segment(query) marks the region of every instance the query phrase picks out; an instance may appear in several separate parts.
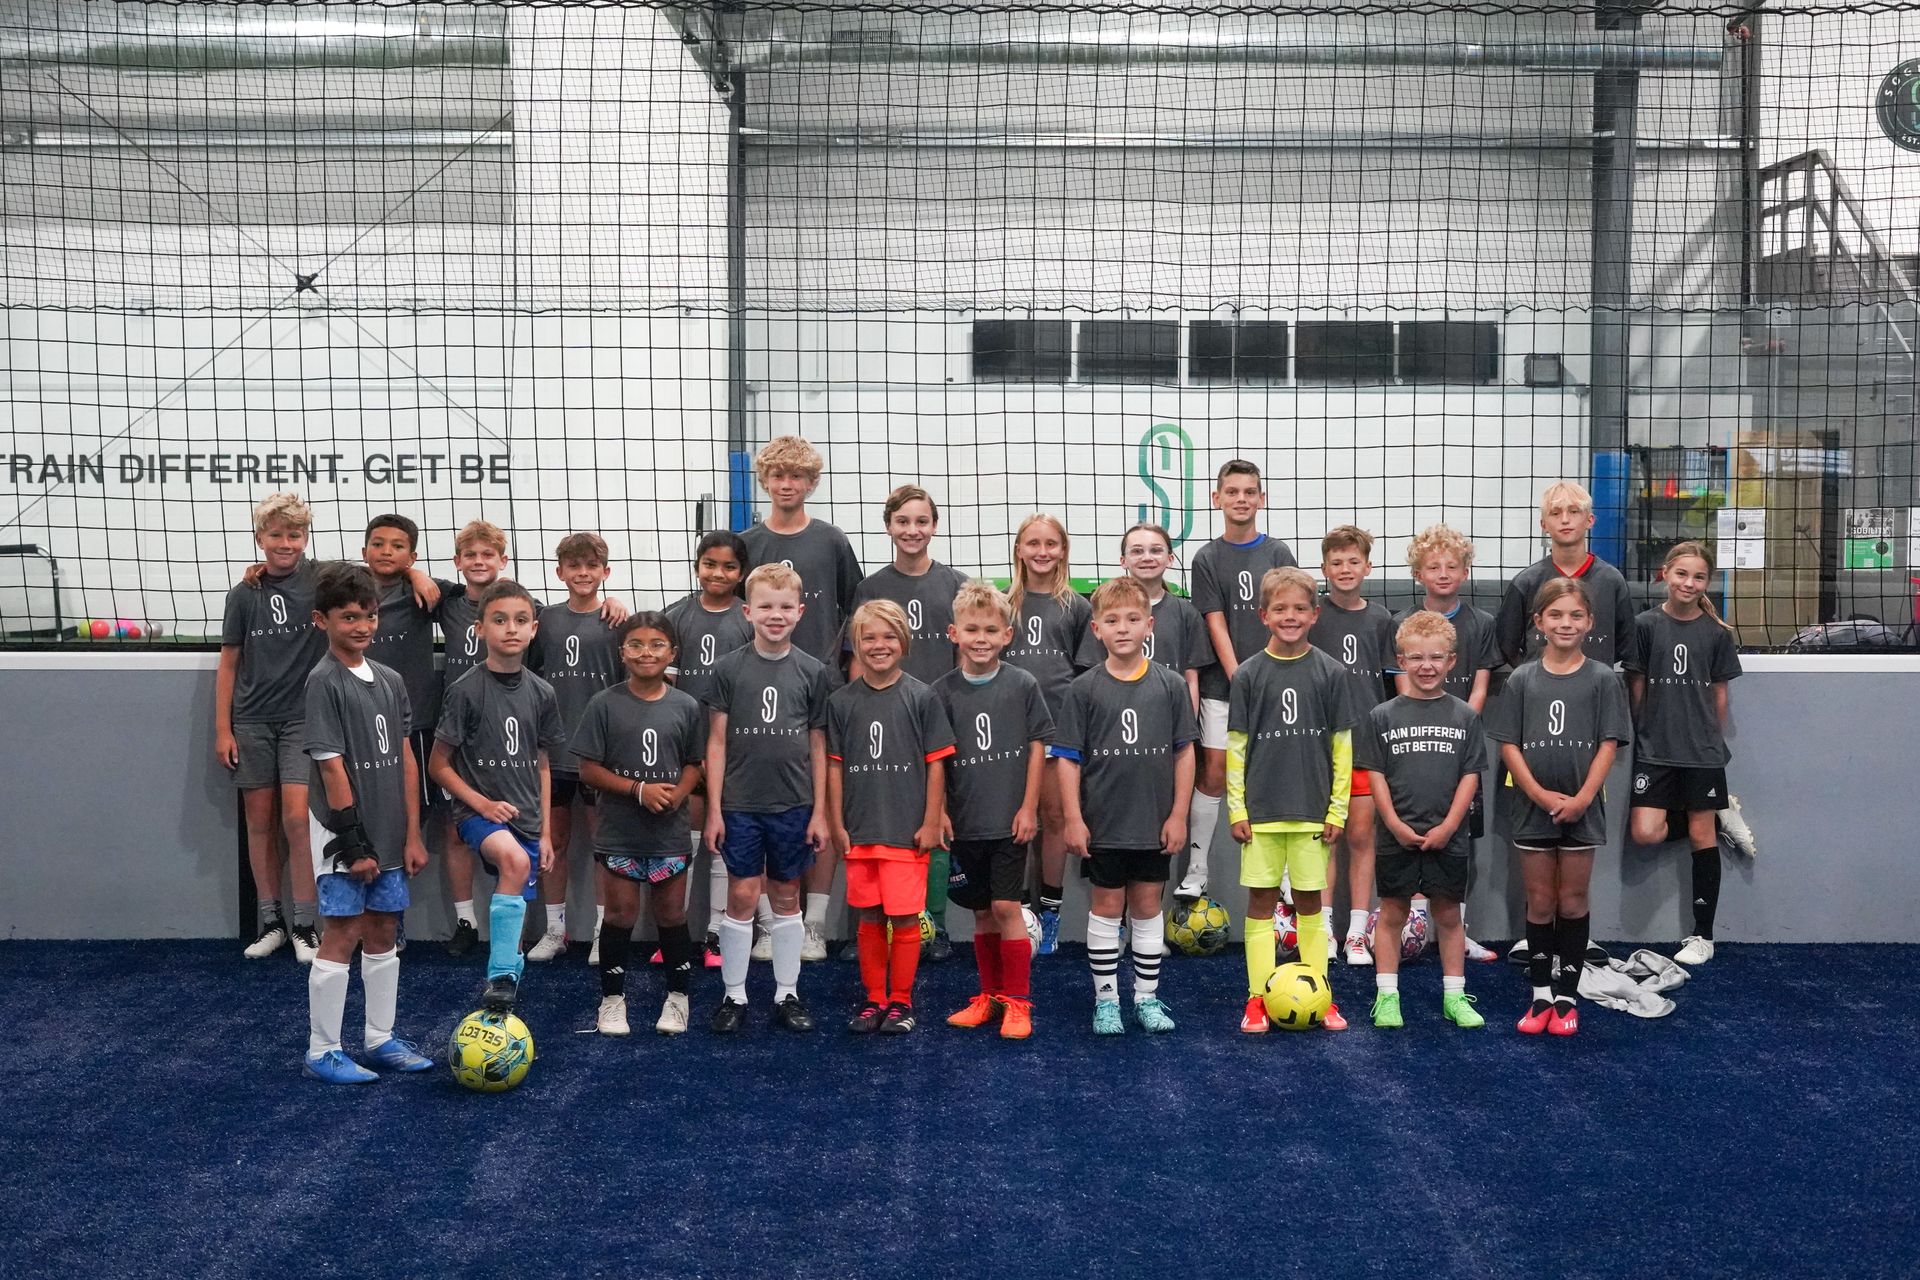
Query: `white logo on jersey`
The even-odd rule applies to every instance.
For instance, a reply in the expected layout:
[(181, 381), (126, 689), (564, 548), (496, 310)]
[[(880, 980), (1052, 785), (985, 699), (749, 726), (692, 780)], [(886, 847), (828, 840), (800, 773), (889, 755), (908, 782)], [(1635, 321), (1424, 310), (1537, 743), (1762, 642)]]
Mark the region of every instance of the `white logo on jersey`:
[(763, 722), (771, 723), (777, 718), (779, 696), (777, 687), (768, 686), (763, 689), (761, 714)]
[(1139, 737), (1139, 729), (1138, 714), (1134, 708), (1125, 708), (1121, 714), (1121, 733), (1123, 742), (1129, 745), (1137, 744)]
[(654, 728), (646, 728), (642, 736), (642, 760), (644, 765), (650, 767), (656, 765), (658, 761), (658, 734)]
[(882, 722), (870, 722), (869, 732), (870, 758), (879, 759), (883, 752), (884, 727)]
[(1253, 576), (1250, 570), (1241, 570), (1238, 575), (1239, 599), (1243, 602), (1251, 602), (1254, 597), (1253, 593), (1254, 587)]
[(991, 749), (992, 739), (992, 724), (990, 716), (983, 712), (976, 715), (975, 725), (978, 750), (984, 752)]
[(1144, 638), (1142, 644), (1142, 652), (1147, 658), (1152, 659), (1155, 657), (1155, 635), (1150, 631)]
[(786, 559), (779, 562), (784, 566), (790, 570), (794, 567), (793, 563), (790, 559)]
[(1350, 667), (1356, 666), (1358, 662), (1358, 643), (1357, 636), (1350, 634), (1343, 637), (1342, 645), (1343, 661)]
[(520, 754), (520, 741), (519, 724), (516, 716), (507, 716), (503, 723), (503, 728), (507, 754), (511, 756), (516, 756)]
[(570, 668), (578, 666), (580, 658), (580, 639), (578, 635), (568, 635), (565, 640), (565, 663)]
[(475, 625), (470, 624), (466, 627), (464, 652), (467, 657), (474, 658), (478, 656), (480, 646)]
[(905, 611), (910, 631), (918, 633), (922, 627), (923, 615), (922, 603), (918, 600), (910, 599), (906, 604)]
[(703, 665), (710, 666), (716, 661), (717, 637), (709, 633), (702, 636), (700, 642), (700, 659)]
[(1031, 647), (1038, 647), (1042, 642), (1042, 634), (1043, 628), (1042, 619), (1036, 615), (1028, 618), (1026, 622), (1027, 644)]
[(286, 601), (282, 595), (275, 593), (269, 598), (269, 607), (275, 624), (284, 625), (288, 622)]
[(1281, 701), (1281, 711), (1283, 722), (1288, 725), (1296, 724), (1299, 714), (1299, 704), (1297, 691), (1291, 687), (1282, 690)]
[(391, 751), (388, 734), (388, 724), (386, 716), (382, 714), (376, 714), (375, 721), (377, 748), (381, 755), (386, 755)]
[(1675, 675), (1683, 675), (1687, 674), (1689, 663), (1689, 653), (1688, 646), (1684, 643), (1676, 643), (1673, 649), (1673, 667)]
[(1548, 735), (1557, 736), (1565, 732), (1566, 703), (1562, 700), (1556, 699), (1549, 703), (1548, 712)]

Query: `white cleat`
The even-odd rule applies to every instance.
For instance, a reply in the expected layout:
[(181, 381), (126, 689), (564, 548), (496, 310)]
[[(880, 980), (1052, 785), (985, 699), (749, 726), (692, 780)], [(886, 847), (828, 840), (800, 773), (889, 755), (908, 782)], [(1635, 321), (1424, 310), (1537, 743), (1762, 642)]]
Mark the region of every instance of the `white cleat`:
[(1345, 939), (1344, 950), (1345, 963), (1350, 966), (1372, 966), (1373, 958), (1365, 937), (1359, 934), (1352, 934)]
[(809, 922), (804, 925), (804, 938), (800, 957), (803, 962), (824, 961), (827, 957), (827, 947), (823, 933), (819, 927)]
[(770, 933), (763, 931), (758, 931), (750, 955), (752, 961), (770, 962), (773, 955), (773, 947)]
[(1204, 874), (1196, 874), (1190, 871), (1175, 890), (1175, 896), (1179, 898), (1199, 898), (1205, 896), (1207, 887)]
[(284, 922), (278, 918), (272, 918), (263, 926), (257, 938), (244, 949), (243, 954), (247, 959), (260, 959), (268, 957), (287, 944), (289, 940), (289, 932)]
[(607, 995), (602, 998), (598, 1011), (596, 1028), (600, 1035), (622, 1037), (631, 1035), (624, 995)]
[(1684, 966), (1697, 966), (1713, 959), (1715, 952), (1715, 945), (1713, 940), (1694, 935), (1686, 938), (1674, 957), (1675, 961)]
[(667, 995), (654, 1028), (659, 1034), (676, 1035), (685, 1032), (689, 1024), (689, 997), (686, 993), (672, 992)]
[(600, 963), (600, 950), (601, 932), (600, 928), (596, 927), (592, 941), (588, 962), (591, 967), (598, 967)]
[(529, 961), (540, 962), (549, 962), (564, 953), (567, 944), (564, 933), (549, 932), (544, 934), (527, 953), (526, 957)]
[(296, 925), (291, 930), (291, 941), (296, 958), (301, 964), (310, 965), (317, 956), (320, 941), (317, 929), (312, 925)]
[(1484, 963), (1497, 961), (1500, 957), (1495, 951), (1479, 943), (1470, 937), (1465, 937), (1465, 960)]
[(1744, 818), (1738, 797), (1729, 792), (1727, 808), (1718, 812), (1717, 818), (1721, 832), (1739, 852), (1750, 859), (1757, 857), (1757, 844), (1752, 829)]

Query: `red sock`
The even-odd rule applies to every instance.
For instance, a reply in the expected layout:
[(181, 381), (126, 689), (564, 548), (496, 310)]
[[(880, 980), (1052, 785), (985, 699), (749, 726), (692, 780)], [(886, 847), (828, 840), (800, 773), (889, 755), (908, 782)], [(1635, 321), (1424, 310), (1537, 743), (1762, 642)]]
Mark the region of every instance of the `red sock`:
[[(861, 977), (870, 1001), (883, 1006), (886, 1002), (888, 955), (888, 942), (885, 923), (862, 920), (858, 930), (858, 955)], [(915, 929), (914, 938), (917, 944), (918, 934)]]
[(912, 989), (922, 945), (917, 924), (911, 922), (903, 926), (896, 925), (891, 948), (890, 1001), (908, 1007), (912, 1006)]
[(1030, 999), (1030, 966), (1032, 947), (1024, 931), (1018, 936), (1000, 939), (1000, 958), (1001, 994), (1009, 998)]
[(991, 996), (1001, 994), (1003, 984), (1001, 950), (1001, 940), (998, 934), (975, 932), (974, 946), (979, 974), (981, 994)]

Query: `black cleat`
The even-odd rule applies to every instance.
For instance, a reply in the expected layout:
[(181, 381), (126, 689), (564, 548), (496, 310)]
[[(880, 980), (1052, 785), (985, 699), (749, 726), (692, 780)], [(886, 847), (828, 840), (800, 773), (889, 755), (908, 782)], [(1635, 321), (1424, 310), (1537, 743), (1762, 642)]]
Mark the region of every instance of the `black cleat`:
[(869, 1034), (878, 1031), (887, 1013), (885, 1006), (870, 1001), (859, 1008), (846, 1023), (848, 1031), (857, 1034)]
[(482, 998), (482, 1007), (486, 1012), (501, 1015), (512, 1013), (517, 1003), (518, 980), (510, 975), (501, 975), (489, 980)]
[(775, 1011), (775, 1021), (790, 1031), (804, 1033), (814, 1031), (816, 1024), (813, 1015), (797, 994), (791, 994), (776, 1004)]
[(925, 959), (932, 963), (941, 963), (951, 959), (954, 953), (951, 942), (944, 928), (937, 927), (932, 938), (924, 947)]
[(479, 944), (479, 938), (475, 924), (459, 919), (451, 938), (446, 945), (447, 954), (457, 957), (462, 957), (470, 953)]
[(715, 1034), (730, 1035), (738, 1032), (744, 1024), (746, 1012), (746, 1006), (727, 997), (716, 1009), (711, 1020), (711, 1029)]
[(914, 1031), (917, 1025), (912, 1007), (895, 1003), (887, 1008), (884, 1020), (880, 1028), (882, 1034), (895, 1035), (906, 1034)]

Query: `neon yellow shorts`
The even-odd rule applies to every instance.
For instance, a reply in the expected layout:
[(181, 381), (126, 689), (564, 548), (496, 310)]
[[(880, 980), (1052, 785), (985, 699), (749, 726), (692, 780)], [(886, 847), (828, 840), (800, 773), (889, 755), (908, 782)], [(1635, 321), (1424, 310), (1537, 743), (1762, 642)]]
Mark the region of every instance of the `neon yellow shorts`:
[(1240, 884), (1252, 888), (1277, 888), (1281, 885), (1283, 872), (1294, 890), (1320, 891), (1327, 887), (1329, 849), (1311, 832), (1266, 832), (1254, 830), (1251, 843), (1242, 849)]

